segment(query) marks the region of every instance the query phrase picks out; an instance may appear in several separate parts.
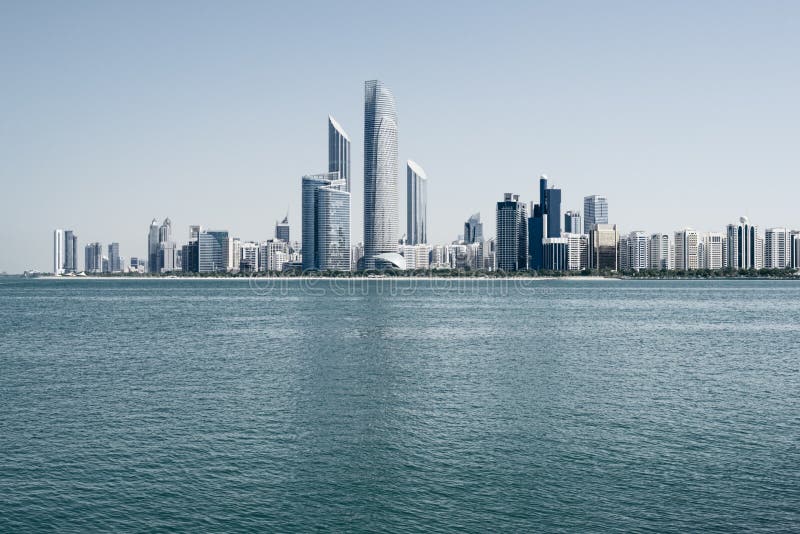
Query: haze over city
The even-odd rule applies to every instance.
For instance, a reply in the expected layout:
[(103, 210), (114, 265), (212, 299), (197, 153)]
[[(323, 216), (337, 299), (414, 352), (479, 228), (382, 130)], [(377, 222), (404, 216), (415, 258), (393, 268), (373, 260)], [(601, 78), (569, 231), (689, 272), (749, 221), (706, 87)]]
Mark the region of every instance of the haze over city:
[(404, 161), (412, 158), (428, 172), (428, 241), (439, 243), (455, 240), (469, 214), (481, 211), (487, 235), (493, 235), (495, 206), (507, 191), (535, 201), (540, 173), (563, 190), (562, 209), (581, 209), (584, 195), (601, 194), (609, 198), (609, 220), (626, 232), (634, 230), (671, 232), (686, 226), (717, 233), (744, 214), (761, 226), (800, 226), (797, 140), (800, 133), (798, 4), (678, 3), (666, 6), (629, 3), (532, 6), (510, 4), (487, 13), (483, 4), (436, 5), (405, 3), (389, 12), (354, 3), (344, 6), (319, 3), (274, 7), (254, 2), (227, 7), (210, 3), (115, 5), (88, 2), (75, 5), (0, 5), (0, 64), (4, 73), (0, 135), (0, 246), (0, 271), (47, 270), (52, 258), (53, 228), (73, 228), (82, 242), (120, 243), (123, 256), (145, 256), (149, 221), (170, 216), (178, 239), (188, 238), (189, 224), (226, 229), (245, 240), (271, 238), (275, 221), (288, 214), (293, 229), (300, 229), (300, 179), (327, 168), (327, 116), (331, 113), (352, 138), (351, 242), (362, 241), (363, 173), (363, 82), (377, 77), (390, 86), (397, 102), (400, 177), (399, 227), (405, 230)]

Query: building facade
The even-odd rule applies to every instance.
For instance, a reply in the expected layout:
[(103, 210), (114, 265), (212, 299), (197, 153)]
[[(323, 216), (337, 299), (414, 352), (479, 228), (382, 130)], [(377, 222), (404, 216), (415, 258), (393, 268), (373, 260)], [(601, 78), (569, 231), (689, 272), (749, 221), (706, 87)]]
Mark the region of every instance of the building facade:
[(616, 225), (602, 224), (595, 224), (589, 235), (589, 268), (595, 270), (619, 270), (619, 234)]
[(674, 233), (675, 252), (675, 269), (686, 271), (699, 269), (700, 265), (698, 253), (698, 246), (700, 242), (699, 233), (689, 228), (681, 230)]
[(519, 196), (511, 193), (505, 193), (503, 201), (497, 203), (496, 214), (496, 227), (497, 231), (496, 242), (496, 269), (504, 271), (511, 271), (524, 270), (528, 268), (528, 257), (527, 212), (525, 203), (519, 201)]
[(373, 269), (377, 268), (376, 256), (397, 253), (399, 224), (398, 201), (398, 146), (397, 117), (394, 97), (389, 89), (380, 81), (373, 80), (365, 82), (364, 134), (364, 247), (363, 268)]
[(338, 177), (338, 172), (304, 176), (302, 180), (302, 270), (350, 270), (350, 193), (345, 190), (346, 182)]
[(64, 233), (62, 229), (55, 229), (53, 236), (53, 262), (52, 273), (55, 275), (61, 275), (64, 271)]

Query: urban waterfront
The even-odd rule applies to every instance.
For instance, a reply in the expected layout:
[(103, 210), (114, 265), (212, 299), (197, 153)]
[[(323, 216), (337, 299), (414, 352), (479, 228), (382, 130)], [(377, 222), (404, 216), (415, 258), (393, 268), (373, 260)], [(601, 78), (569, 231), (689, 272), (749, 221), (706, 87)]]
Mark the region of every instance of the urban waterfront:
[(331, 282), (286, 281), (282, 286), (248, 280), (81, 280), (0, 278), (0, 531), (307, 531), (316, 529), (417, 532), (454, 531), (791, 531), (800, 521), (800, 282), (743, 280), (689, 281), (565, 280), (476, 281), (360, 280), (352, 292), (326, 290)]

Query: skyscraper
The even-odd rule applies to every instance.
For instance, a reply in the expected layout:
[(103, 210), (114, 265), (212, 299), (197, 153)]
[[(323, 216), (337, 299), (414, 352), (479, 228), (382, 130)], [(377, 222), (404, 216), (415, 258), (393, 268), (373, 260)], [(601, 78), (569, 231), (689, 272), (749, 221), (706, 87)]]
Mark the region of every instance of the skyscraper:
[(64, 271), (64, 233), (62, 229), (55, 229), (53, 237), (53, 275), (61, 275)]
[(276, 223), (275, 234), (275, 238), (283, 241), (289, 244), (290, 240), (290, 225), (288, 219), (288, 213), (280, 223)]
[(584, 222), (584, 233), (589, 234), (595, 224), (608, 224), (608, 202), (606, 196), (594, 195), (584, 197)]
[(790, 263), (790, 267), (796, 269), (800, 269), (800, 231), (793, 230), (791, 233), (790, 248), (791, 256)]
[(565, 221), (564, 230), (565, 233), (569, 233), (580, 234), (585, 233), (582, 223), (581, 211), (567, 211), (564, 217)]
[(376, 255), (397, 254), (399, 221), (398, 210), (398, 171), (397, 118), (394, 97), (388, 88), (379, 80), (365, 81), (364, 136), (364, 250), (363, 265), (367, 270), (376, 268)]
[(427, 177), (425, 172), (419, 165), (409, 159), (407, 162), (407, 244), (414, 245), (427, 243)]
[(108, 245), (108, 254), (109, 268), (110, 272), (122, 272), (122, 264), (119, 249), (119, 242), (115, 242)]
[(78, 252), (77, 235), (71, 230), (66, 230), (64, 233), (64, 258), (63, 271), (74, 273), (78, 272)]
[(697, 270), (700, 266), (698, 251), (698, 247), (700, 244), (699, 233), (689, 228), (681, 230), (674, 233), (675, 250), (675, 269), (684, 271), (693, 270)]
[(527, 212), (525, 203), (519, 201), (519, 196), (511, 193), (505, 193), (503, 201), (497, 203), (496, 214), (496, 226), (497, 230), (496, 245), (496, 261), (498, 270), (511, 271), (524, 270), (528, 268), (528, 239)]
[(650, 236), (650, 248), (649, 253), (650, 265), (650, 269), (661, 270), (668, 270), (670, 267), (670, 263), (669, 259), (670, 255), (670, 239), (669, 234), (661, 233), (655, 233)]
[(148, 234), (148, 261), (147, 266), (150, 273), (159, 273), (158, 257), (160, 229), (158, 221), (154, 218), (151, 223)]
[(708, 233), (702, 236), (703, 253), (700, 259), (700, 267), (706, 269), (717, 270), (723, 268), (723, 246), (724, 236), (720, 233)]
[(338, 171), (313, 175), (306, 175), (302, 179), (302, 270), (350, 270), (350, 194), (346, 189), (346, 181), (339, 178)]
[(624, 268), (636, 271), (645, 270), (649, 268), (650, 261), (649, 258), (649, 239), (646, 233), (642, 231), (634, 231), (629, 234), (627, 238), (627, 256), (628, 260), (627, 264)]
[(756, 262), (758, 235), (758, 227), (751, 225), (748, 218), (743, 216), (740, 219), (738, 224), (734, 223), (727, 226), (726, 236), (727, 240), (727, 260), (726, 264), (730, 268), (743, 270), (756, 268)]
[(534, 205), (531, 219), (528, 223), (530, 269), (538, 269), (543, 267), (542, 258), (542, 239), (549, 238), (558, 238), (561, 234), (561, 189), (548, 188), (546, 176), (542, 175), (539, 181), (539, 203)]
[(476, 243), (480, 243), (484, 241), (483, 232), (483, 224), (480, 218), (480, 213), (475, 213), (469, 217), (464, 226), (464, 242), (468, 244)]
[(202, 231), (198, 234), (197, 263), (198, 272), (203, 273), (222, 272), (226, 270), (228, 263), (227, 244), (229, 236), (228, 231), (212, 231)]
[(98, 273), (102, 271), (102, 245), (98, 242), (85, 245), (85, 260), (84, 271), (88, 273)]
[(344, 179), (346, 183), (344, 190), (350, 193), (351, 189), (351, 142), (348, 135), (333, 117), (328, 115), (328, 172), (338, 172), (340, 179)]

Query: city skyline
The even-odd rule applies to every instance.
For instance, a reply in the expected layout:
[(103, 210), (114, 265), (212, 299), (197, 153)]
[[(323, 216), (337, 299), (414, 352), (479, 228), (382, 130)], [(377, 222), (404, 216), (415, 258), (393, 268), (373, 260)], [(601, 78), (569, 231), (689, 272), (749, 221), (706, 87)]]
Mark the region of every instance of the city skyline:
[[(3, 184), (12, 192), (3, 196), (0, 217), (0, 271), (50, 270), (53, 228), (73, 229), (82, 242), (120, 243), (121, 255), (143, 257), (148, 247), (140, 226), (158, 214), (169, 213), (178, 229), (202, 220), (210, 229), (224, 227), (244, 239), (263, 239), (289, 208), (291, 226), (300, 227), (299, 175), (327, 167), (322, 122), (330, 114), (352, 135), (352, 243), (362, 241), (362, 98), (358, 89), (363, 80), (380, 78), (396, 96), (401, 125), (398, 159), (422, 161), (430, 176), (429, 242), (451, 242), (471, 213), (482, 212), (487, 236), (495, 235), (493, 205), (504, 191), (517, 191), (525, 201), (535, 200), (534, 181), (543, 173), (563, 189), (562, 210), (582, 210), (582, 197), (596, 193), (610, 198), (613, 223), (624, 233), (634, 230), (671, 233), (684, 226), (718, 232), (744, 214), (763, 228), (797, 226), (795, 205), (800, 189), (793, 140), (799, 137), (797, 42), (797, 5), (679, 4), (667, 6), (587, 5), (581, 11), (554, 5), (520, 5), (494, 11), (408, 4), (400, 7), (397, 19), (367, 32), (373, 47), (367, 50), (357, 29), (368, 27), (379, 16), (352, 7), (273, 10), (265, 6), (242, 6), (236, 13), (213, 7), (195, 13), (182, 28), (169, 22), (183, 16), (187, 5), (153, 6), (138, 13), (126, 6), (95, 5), (91, 11), (24, 5), (2, 6), (2, 59), (8, 82), (4, 90), (8, 119), (2, 132)], [(336, 64), (328, 64), (323, 44), (308, 42), (287, 57), (288, 28), (300, 21), (309, 32), (335, 24), (343, 30)], [(416, 29), (420, 38), (411, 42), (400, 37), (401, 19), (425, 12)], [(751, 195), (750, 183), (765, 183), (780, 195)], [(326, 86), (307, 84), (309, 72), (326, 77)], [(543, 48), (528, 39), (531, 26), (538, 31)], [(132, 23), (119, 31), (109, 22), (124, 18)], [(255, 208), (242, 208), (239, 197), (253, 201)], [(399, 206), (405, 206), (405, 188), (399, 187)], [(221, 188), (234, 200), (220, 203)], [(397, 227), (407, 227), (402, 208)]]

